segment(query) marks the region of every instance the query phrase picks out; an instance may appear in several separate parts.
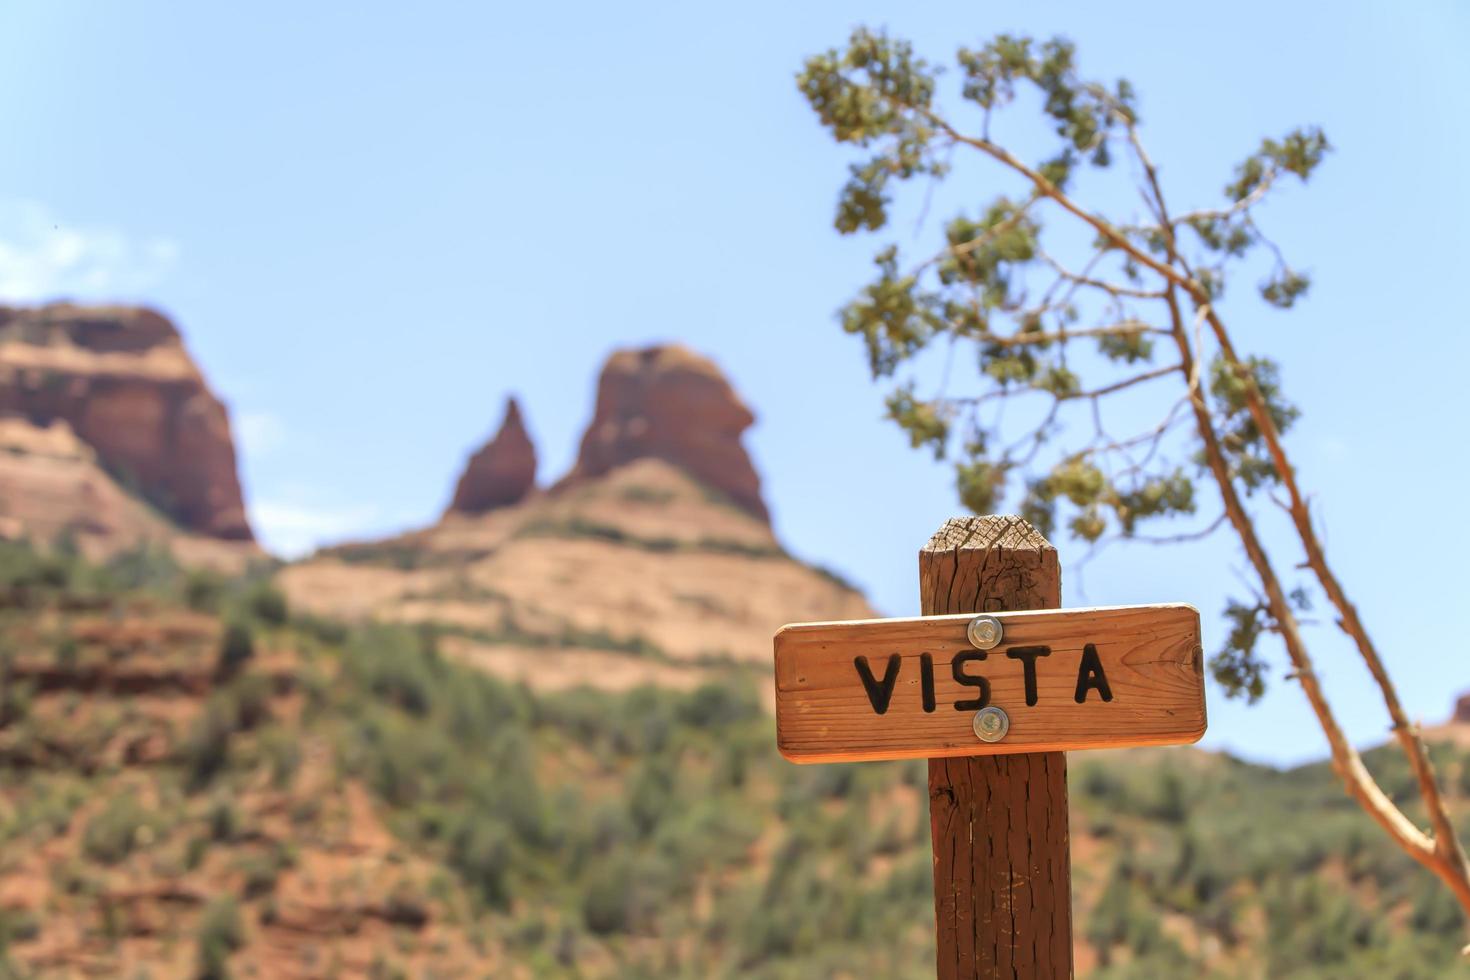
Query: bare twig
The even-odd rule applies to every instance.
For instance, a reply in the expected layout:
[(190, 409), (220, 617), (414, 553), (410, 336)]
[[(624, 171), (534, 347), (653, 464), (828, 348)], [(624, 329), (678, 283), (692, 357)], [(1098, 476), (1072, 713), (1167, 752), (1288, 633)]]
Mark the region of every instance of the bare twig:
[(1154, 544), (1173, 544), (1197, 541), (1207, 538), (1214, 534), (1220, 527), (1224, 526), (1228, 518), (1227, 513), (1222, 513), (1206, 527), (1195, 531), (1166, 536), (1128, 535), (1128, 540)]
[(1059, 400), (1098, 399), (1148, 381), (1167, 376), (1181, 369), (1182, 364), (1172, 364), (1165, 367), (1157, 368), (1091, 391), (1061, 394), (1057, 396)]
[(1090, 277), (1084, 273), (1074, 273), (1063, 266), (1053, 257), (1044, 251), (1038, 250), (1039, 257), (1054, 269), (1060, 278), (1080, 286), (1085, 286), (1101, 290), (1115, 297), (1129, 297), (1143, 299), (1163, 299), (1164, 293), (1159, 290), (1144, 290)]

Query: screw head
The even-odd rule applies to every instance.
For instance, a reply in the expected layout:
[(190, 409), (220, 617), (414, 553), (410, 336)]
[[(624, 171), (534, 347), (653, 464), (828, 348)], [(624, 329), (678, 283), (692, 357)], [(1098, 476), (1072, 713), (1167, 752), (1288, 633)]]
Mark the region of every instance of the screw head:
[(992, 743), (998, 742), (1006, 736), (1009, 726), (1008, 716), (1004, 710), (995, 706), (987, 706), (976, 713), (972, 723), (972, 727), (977, 737), (983, 742)]
[(970, 621), (967, 628), (967, 638), (974, 647), (981, 650), (988, 650), (993, 648), (1001, 642), (1003, 635), (1003, 627), (999, 619), (991, 615), (979, 615)]

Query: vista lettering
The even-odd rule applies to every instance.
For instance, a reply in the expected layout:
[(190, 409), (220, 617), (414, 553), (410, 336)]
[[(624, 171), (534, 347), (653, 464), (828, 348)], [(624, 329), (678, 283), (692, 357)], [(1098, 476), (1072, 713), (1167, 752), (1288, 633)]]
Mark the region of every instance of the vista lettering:
[[(905, 669), (903, 656), (893, 652), (882, 664), (880, 677), (866, 655), (855, 657), (853, 663), (873, 712), (879, 715), (886, 715)], [(975, 711), (990, 705), (992, 690), (991, 679), (979, 672), (978, 664), (991, 662), (986, 651), (964, 650), (955, 654), (950, 663), (950, 675), (956, 684), (973, 690), (975, 696), (955, 700), (951, 706), (958, 711)], [(1085, 644), (1077, 665), (1074, 699), (1077, 704), (1112, 702), (1113, 695), (1102, 660), (1095, 644)], [(1026, 706), (1036, 706), (1039, 700), (1038, 661), (1052, 656), (1051, 647), (1034, 645), (1008, 648), (1003, 652), (1006, 659), (1019, 662)], [(934, 657), (923, 652), (917, 659), (918, 679), (917, 691), (924, 713), (933, 713), (937, 708)]]

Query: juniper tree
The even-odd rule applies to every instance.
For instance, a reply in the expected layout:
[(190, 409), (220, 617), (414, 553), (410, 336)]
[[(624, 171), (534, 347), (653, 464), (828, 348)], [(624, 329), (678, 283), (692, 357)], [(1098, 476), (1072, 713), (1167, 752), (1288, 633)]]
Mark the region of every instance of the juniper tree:
[[(1060, 524), (1085, 543), (1140, 537), (1159, 521), (1195, 514), (1205, 499), (1221, 513), (1198, 530), (1154, 539), (1188, 541), (1227, 527), (1238, 537), (1254, 578), (1251, 596), (1227, 601), (1228, 637), (1210, 667), (1228, 694), (1256, 700), (1266, 687), (1261, 638), (1276, 635), (1330, 745), (1332, 760), (1348, 792), (1407, 853), (1442, 879), (1470, 915), (1470, 870), (1420, 733), (1407, 717), (1381, 656), (1329, 562), (1281, 437), (1299, 416), (1284, 394), (1275, 362), (1239, 351), (1219, 305), (1227, 285), (1263, 263), (1269, 271), (1254, 283), (1263, 302), (1285, 310), (1296, 305), (1311, 285), (1257, 224), (1258, 208), (1281, 185), (1309, 179), (1331, 148), (1319, 128), (1301, 128), (1262, 143), (1235, 168), (1217, 205), (1186, 211), (1173, 209), (1142, 139), (1137, 99), (1126, 79), (1108, 85), (1080, 76), (1072, 43), (1005, 35), (956, 53), (959, 113), (940, 108), (937, 84), (941, 69), (919, 58), (906, 41), (858, 28), (845, 47), (810, 57), (797, 77), (800, 90), (836, 142), (862, 151), (840, 193), (835, 226), (844, 235), (887, 227), (895, 191), (906, 181), (943, 181), (966, 154), (990, 164), (1011, 190), (945, 223), (938, 247), (911, 259), (892, 244), (877, 253), (873, 278), (841, 312), (842, 329), (862, 340), (874, 378), (897, 378), (924, 350), (940, 345), (973, 356), (978, 370), (972, 388), (921, 393), (914, 380), (900, 381), (887, 399), (888, 413), (918, 447), (952, 460), (962, 503), (982, 514), (1015, 500), (1024, 516), (1049, 534)], [(1431, 828), (1421, 830), (1380, 787), (1343, 731), (1320, 685), (1298, 618), (1310, 593), (1285, 581), (1261, 537), (1254, 505), (1265, 496), (1282, 504), (1304, 553), (1303, 567), (1329, 602), (1383, 697), (1397, 741), (1407, 755)], [(1093, 174), (1126, 162), (1138, 192), (1128, 209), (1092, 196)], [(1034, 158), (991, 133), (1003, 111), (1026, 116), (1025, 146), (1044, 139), (1051, 147)], [(1141, 400), (1155, 409), (1140, 430), (1114, 434), (1106, 420), (1124, 398), (1134, 415)]]

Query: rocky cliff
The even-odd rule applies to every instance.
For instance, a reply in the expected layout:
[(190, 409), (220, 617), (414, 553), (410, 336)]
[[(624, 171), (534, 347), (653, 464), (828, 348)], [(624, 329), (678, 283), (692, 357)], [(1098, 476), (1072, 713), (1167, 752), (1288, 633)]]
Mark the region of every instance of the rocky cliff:
[(519, 405), (513, 397), (507, 400), (503, 421), (495, 436), (470, 458), (457, 484), (449, 511), (464, 514), (475, 514), (519, 503), (534, 489), (537, 465), (535, 449), (525, 429)]
[(581, 685), (617, 690), (644, 684), (683, 688), (736, 674), (769, 671), (771, 635), (787, 622), (869, 617), (873, 611), (852, 586), (787, 554), (771, 531), (756, 472), (739, 439), (753, 417), (713, 363), (678, 346), (613, 353), (601, 374), (595, 412), (573, 471), (547, 493), (532, 493), (536, 458), (513, 401), (497, 436), (472, 457), (458, 484), (452, 505), (437, 524), (394, 538), (337, 547), (283, 570), (278, 580), (295, 606), (323, 616), (434, 624), (444, 636), (444, 649), (459, 660), (543, 690)]
[(599, 380), (594, 417), (583, 438), (575, 468), (561, 483), (568, 487), (601, 476), (636, 459), (653, 458), (674, 464), (698, 481), (763, 521), (769, 519), (757, 474), (741, 442), (741, 435), (755, 419), (714, 363), (677, 344), (616, 352), (607, 361)]
[(1470, 692), (1467, 692), (1458, 698), (1452, 720), (1458, 723), (1470, 724)]
[(54, 304), (26, 309), (0, 307), (0, 417), (40, 429), (62, 427), (92, 450), (101, 469), (120, 485), (134, 491), (185, 530), (215, 539), (249, 542), (253, 537), (244, 509), (228, 415), (187, 352), (177, 329), (163, 315), (148, 309)]

